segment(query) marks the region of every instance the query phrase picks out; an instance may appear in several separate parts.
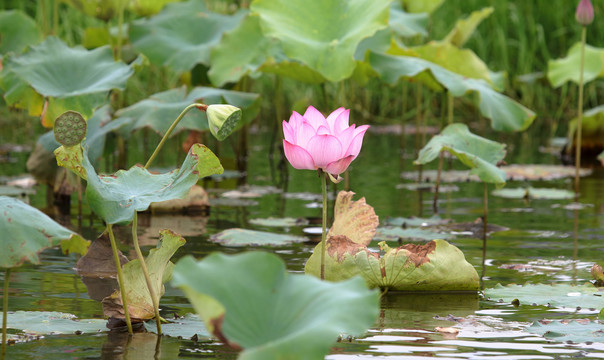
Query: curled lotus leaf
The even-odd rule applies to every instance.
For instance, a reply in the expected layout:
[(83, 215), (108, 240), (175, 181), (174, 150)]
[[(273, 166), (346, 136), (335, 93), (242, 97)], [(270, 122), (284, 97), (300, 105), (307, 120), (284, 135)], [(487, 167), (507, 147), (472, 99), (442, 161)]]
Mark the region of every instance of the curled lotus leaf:
[[(356, 275), (362, 276), (370, 287), (404, 291), (477, 291), (479, 287), (479, 277), (473, 266), (466, 261), (462, 252), (456, 247), (443, 240), (437, 239), (424, 244), (407, 244), (397, 248), (389, 248), (384, 241), (380, 243), (380, 251), (383, 255), (373, 252), (365, 246), (353, 242), (344, 236), (335, 236), (327, 239), (327, 255), (325, 261), (325, 280), (340, 281)], [(320, 276), (320, 243), (305, 265), (305, 273)]]
[(351, 200), (355, 192), (340, 191), (337, 196), (334, 209), (334, 221), (328, 232), (327, 237), (339, 235), (344, 235), (353, 242), (364, 245), (368, 245), (376, 233), (377, 226), (379, 225), (379, 219), (372, 206), (367, 204), (364, 197), (356, 201)]
[[(548, 61), (547, 77), (554, 88), (560, 87), (565, 83), (569, 81), (579, 84), (580, 80), (580, 71), (582, 67), (580, 66), (581, 52), (581, 43), (575, 43), (569, 50), (567, 57)], [(598, 48), (585, 44), (585, 56), (583, 70), (583, 81), (586, 83), (604, 75), (604, 48)]]
[(473, 33), (479, 24), (493, 13), (494, 9), (493, 7), (488, 7), (472, 12), (467, 18), (463, 19), (459, 19), (456, 23), (453, 29), (447, 35), (443, 40), (452, 44), (456, 46), (463, 46)]
[(172, 284), (182, 289), (210, 332), (222, 342), (241, 351), (238, 358), (243, 360), (284, 359), (322, 359), (340, 334), (360, 335), (375, 322), (379, 311), (378, 293), (367, 288), (362, 279), (356, 278), (336, 283), (322, 281), (310, 276), (288, 273), (284, 263), (277, 255), (264, 252), (249, 252), (231, 256), (214, 252), (198, 262), (190, 256), (182, 258), (174, 267)]
[[(158, 303), (165, 290), (163, 284), (170, 279), (173, 265), (169, 260), (179, 248), (185, 244), (186, 240), (179, 235), (169, 230), (162, 230), (160, 233), (160, 239), (157, 248), (151, 250), (145, 260), (148, 270), (155, 296)], [(123, 266), (122, 270), (124, 275), (124, 279), (129, 312), (132, 318), (145, 320), (153, 318), (155, 316), (153, 304), (139, 260), (135, 259), (130, 261)], [(102, 300), (103, 310), (106, 316), (124, 319), (122, 300), (119, 290)]]
[(0, 267), (5, 268), (18, 267), (27, 261), (35, 264), (39, 263), (39, 254), (42, 250), (60, 245), (64, 252), (78, 252), (85, 255), (90, 241), (84, 240), (81, 236), (57, 223), (41, 211), (15, 198), (0, 195), (0, 231), (3, 235), (0, 241), (3, 250), (0, 253)]

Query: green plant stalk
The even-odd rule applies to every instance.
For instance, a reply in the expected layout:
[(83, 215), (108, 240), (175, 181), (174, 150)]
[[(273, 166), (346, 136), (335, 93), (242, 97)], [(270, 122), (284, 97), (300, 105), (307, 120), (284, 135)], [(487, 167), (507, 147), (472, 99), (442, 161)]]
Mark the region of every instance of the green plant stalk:
[(582, 132), (583, 103), (584, 62), (585, 58), (586, 30), (586, 26), (583, 26), (581, 36), (581, 46), (580, 69), (580, 73), (578, 93), (578, 112), (576, 136), (575, 163), (575, 179), (574, 183), (575, 193), (575, 201), (578, 201), (579, 196), (579, 192), (581, 156)]
[(56, 36), (58, 36), (59, 10), (59, 6), (60, 0), (54, 0), (53, 5), (53, 17), (52, 34)]
[(197, 108), (202, 111), (206, 111), (208, 106), (203, 104), (194, 103), (187, 106), (175, 120), (165, 134), (144, 167), (147, 170), (151, 164), (157, 156), (159, 152), (166, 142), (170, 135), (178, 124), (186, 114), (189, 111), (194, 108)]
[(321, 255), (320, 276), (321, 280), (325, 280), (325, 262), (326, 246), (326, 242), (327, 204), (327, 175), (321, 170), (319, 170), (319, 175), (321, 179), (323, 203), (322, 204), (322, 228), (321, 251)]
[(484, 262), (486, 258), (487, 236), (487, 230), (488, 226), (487, 222), (488, 210), (488, 198), (487, 183), (483, 181), (483, 237), (483, 262)]
[(152, 302), (154, 309), (156, 321), (158, 335), (161, 335), (161, 318), (159, 312), (159, 307), (158, 300), (155, 294), (146, 264), (145, 260), (139, 246), (137, 232), (137, 211), (134, 214), (132, 225), (132, 236), (133, 242), (137, 257), (141, 265), (146, 282), (147, 286)]
[(438, 202), (439, 188), (441, 179), (441, 175), (443, 166), (444, 158), (444, 151), (439, 152), (439, 161), (437, 174), (435, 184), (435, 192), (433, 202), (433, 212), (436, 216), (438, 213)]
[(3, 293), (3, 310), (2, 333), (2, 341), (1, 358), (4, 359), (6, 351), (7, 335), (7, 321), (8, 305), (8, 301), (9, 293), (8, 295), (9, 288), (10, 268), (5, 269), (5, 275)]
[(115, 57), (117, 61), (121, 60), (122, 56), (122, 39), (123, 33), (124, 13), (127, 0), (121, 0), (118, 4), (119, 9), (118, 10), (118, 37), (116, 47)]
[(133, 331), (130, 317), (128, 307), (127, 298), (125, 290), (125, 284), (123, 279), (123, 275), (116, 244), (114, 234), (112, 228), (112, 224), (107, 224), (107, 231), (109, 236), (113, 254), (116, 267), (121, 296), (122, 301), (123, 305), (125, 318), (128, 329), (129, 334), (133, 335)]

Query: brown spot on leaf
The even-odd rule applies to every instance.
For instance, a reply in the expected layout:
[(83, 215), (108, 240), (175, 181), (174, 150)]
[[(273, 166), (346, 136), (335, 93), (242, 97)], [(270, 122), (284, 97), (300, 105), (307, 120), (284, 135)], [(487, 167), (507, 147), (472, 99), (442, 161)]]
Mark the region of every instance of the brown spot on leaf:
[(212, 333), (223, 343), (228, 346), (239, 351), (243, 349), (239, 344), (229, 341), (226, 337), (222, 331), (222, 324), (224, 320), (224, 313), (218, 317), (210, 319), (210, 322), (213, 329)]
[(403, 249), (409, 251), (408, 259), (415, 264), (416, 268), (424, 264), (431, 261), (427, 256), (434, 251), (436, 247), (436, 241), (431, 241), (425, 244), (405, 244), (397, 249)]
[(346, 254), (352, 255), (353, 256), (361, 251), (366, 251), (368, 254), (377, 258), (379, 257), (377, 254), (370, 252), (368, 248), (364, 245), (353, 242), (349, 238), (344, 235), (337, 235), (330, 237), (327, 241), (327, 251), (329, 256), (336, 258), (338, 262), (342, 262)]

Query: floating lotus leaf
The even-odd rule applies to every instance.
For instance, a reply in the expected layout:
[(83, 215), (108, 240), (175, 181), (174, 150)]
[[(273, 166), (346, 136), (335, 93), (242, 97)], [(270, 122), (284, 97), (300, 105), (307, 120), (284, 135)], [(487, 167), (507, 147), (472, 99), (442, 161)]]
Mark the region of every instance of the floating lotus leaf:
[(334, 221), (327, 234), (327, 238), (338, 235), (343, 235), (355, 243), (359, 244), (368, 245), (376, 233), (376, 229), (379, 224), (379, 219), (374, 210), (371, 206), (367, 204), (364, 197), (356, 201), (351, 201), (355, 192), (350, 192), (340, 191), (336, 199), (334, 210)]
[[(16, 311), (7, 316), (7, 328), (21, 330), (27, 333), (31, 333), (43, 335), (47, 335), (85, 333), (95, 333), (107, 331), (105, 319), (78, 319), (75, 315), (66, 313), (49, 311)], [(2, 314), (0, 314), (0, 319), (2, 318)]]
[[(160, 239), (157, 248), (151, 250), (145, 260), (156, 299), (158, 303), (165, 290), (163, 284), (170, 279), (172, 269), (174, 265), (169, 260), (179, 248), (185, 244), (186, 240), (179, 235), (169, 230), (162, 230), (160, 233)], [(140, 261), (136, 259), (128, 262), (122, 268), (123, 273), (127, 299), (130, 316), (134, 319), (141, 319), (145, 320), (153, 318), (155, 316), (153, 304), (141, 266)], [(121, 294), (118, 290), (102, 301), (104, 314), (109, 317), (120, 318), (124, 318)]]
[[(210, 340), (211, 335), (206, 328), (202, 320), (197, 314), (186, 314), (185, 316), (179, 317), (173, 319), (171, 318), (167, 320), (170, 322), (162, 324), (162, 335), (166, 335), (171, 337), (175, 337), (185, 339), (191, 339), (196, 336), (197, 337), (195, 341), (204, 340)], [(145, 327), (148, 332), (157, 332), (157, 327), (155, 321), (151, 322), (146, 322)]]
[(277, 234), (268, 232), (244, 229), (236, 228), (225, 230), (211, 236), (209, 240), (227, 246), (232, 246), (236, 247), (247, 246), (274, 246), (287, 245), (293, 243), (304, 242), (309, 240), (305, 237), (287, 234)]
[(271, 217), (267, 218), (262, 218), (250, 219), (249, 223), (254, 225), (270, 227), (283, 227), (287, 228), (292, 227), (308, 225), (309, 221), (304, 218), (292, 218), (288, 217), (284, 218), (274, 218)]
[[(506, 174), (506, 178), (511, 181), (513, 180), (522, 181), (532, 181), (537, 180), (539, 181), (561, 179), (562, 178), (574, 177), (576, 170), (574, 166), (551, 165), (539, 164), (513, 164), (500, 167)], [(589, 169), (580, 169), (580, 176), (588, 176), (593, 172)]]
[(277, 255), (261, 252), (252, 252), (229, 256), (214, 252), (197, 263), (190, 255), (181, 259), (174, 269), (172, 284), (181, 288), (212, 334), (224, 343), (242, 351), (237, 359), (245, 360), (286, 358), (291, 359), (322, 359), (340, 334), (360, 335), (375, 322), (379, 311), (377, 292), (368, 290), (362, 280), (357, 278), (335, 284), (304, 275), (288, 273), (282, 260)]
[(476, 174), (483, 182), (494, 183), (498, 186), (504, 186), (506, 179), (505, 172), (498, 168), (497, 165), (505, 156), (505, 145), (481, 137), (471, 133), (465, 124), (451, 124), (441, 131), (441, 134), (434, 136), (419, 152), (418, 159), (413, 162), (416, 164), (425, 164), (430, 162), (438, 157), (441, 151), (447, 151), (452, 154), (459, 160), (467, 166), (471, 168), (470, 174)]
[[(186, 106), (196, 102), (202, 102), (206, 104), (227, 103), (242, 109), (243, 116), (238, 125), (239, 127), (251, 121), (259, 111), (260, 99), (258, 94), (203, 87), (195, 87), (187, 94), (186, 87), (181, 87), (154, 94), (148, 98), (115, 112), (118, 119), (127, 118), (133, 119), (131, 125), (123, 128), (122, 133), (126, 136), (131, 132), (141, 128), (148, 127), (163, 135)], [(185, 129), (197, 130), (201, 131), (209, 129), (206, 113), (202, 111), (193, 110), (188, 112), (178, 125), (172, 134), (172, 136)]]
[(444, 0), (404, 0), (403, 3), (408, 12), (413, 13), (431, 13), (441, 6)]
[(452, 44), (459, 47), (464, 45), (466, 42), (474, 32), (476, 28), (482, 21), (488, 17), (493, 13), (494, 9), (493, 7), (487, 7), (480, 10), (474, 11), (470, 14), (467, 18), (458, 20), (453, 29), (449, 33), (443, 40)]
[(0, 43), (0, 54), (5, 54), (9, 52), (21, 53), (27, 46), (33, 45), (38, 43), (43, 39), (43, 35), (35, 21), (21, 11), (17, 10), (0, 11), (0, 37), (2, 41)]
[(373, 240), (376, 241), (401, 241), (405, 242), (430, 240), (439, 239), (447, 240), (455, 238), (455, 236), (451, 234), (438, 232), (416, 228), (405, 229), (398, 227), (386, 226), (388, 227), (379, 227)]
[(538, 199), (557, 200), (572, 199), (575, 197), (575, 193), (567, 190), (551, 188), (537, 188), (529, 187), (527, 188), (510, 188), (493, 190), (492, 195), (510, 199)]
[(467, 78), (446, 69), (436, 64), (416, 57), (406, 56), (395, 56), (370, 52), (369, 61), (372, 67), (378, 72), (382, 79), (391, 84), (396, 84), (401, 77), (420, 81), (437, 90), (447, 89), (454, 96), (458, 97), (474, 91), (480, 95), (477, 101), (481, 114), (491, 120), (492, 127), (496, 130), (505, 131), (521, 131), (527, 128), (535, 118), (535, 114), (530, 110), (506, 96), (497, 92), (485, 80)]
[[(479, 289), (479, 277), (473, 266), (466, 261), (462, 252), (456, 247), (443, 240), (437, 239), (422, 245), (414, 244), (407, 244), (397, 248), (391, 248), (384, 242), (380, 242), (380, 252), (385, 254), (381, 256), (369, 250), (366, 246), (352, 242), (344, 236), (334, 236), (327, 239), (327, 252), (325, 260), (325, 279), (332, 281), (341, 281), (360, 274), (370, 287), (404, 291), (475, 291)], [(317, 276), (320, 274), (320, 243), (305, 265), (305, 273)]]
[(540, 335), (549, 340), (560, 342), (569, 343), (604, 342), (604, 325), (601, 321), (581, 320), (574, 320), (570, 321), (560, 320), (554, 320), (552, 321), (542, 321), (534, 322), (530, 327), (526, 328), (527, 332)]
[(134, 47), (148, 57), (152, 63), (166, 66), (177, 72), (189, 71), (197, 64), (210, 65), (210, 51), (219, 41), (223, 33), (236, 28), (244, 16), (246, 12), (241, 11), (232, 16), (213, 13), (207, 10), (203, 0), (191, 0), (186, 2), (180, 2), (169, 4), (156, 16), (137, 20), (130, 24), (129, 30), (130, 40)]
[(20, 266), (26, 261), (36, 264), (39, 263), (39, 253), (45, 249), (61, 245), (64, 252), (70, 249), (79, 250), (80, 254), (85, 254), (90, 241), (84, 240), (81, 236), (57, 223), (41, 211), (19, 200), (10, 197), (0, 196), (0, 231), (3, 235), (0, 241), (2, 248), (0, 255), (0, 268), (11, 268)]
[(411, 37), (419, 35), (424, 37), (428, 35), (427, 29), (428, 23), (428, 13), (408, 13), (403, 10), (400, 2), (395, 1), (391, 3), (390, 8), (389, 27), (398, 35), (404, 37)]
[(384, 225), (389, 226), (397, 226), (405, 228), (408, 227), (416, 227), (432, 225), (438, 225), (450, 223), (451, 219), (442, 219), (439, 215), (434, 215), (430, 218), (426, 218), (416, 217), (412, 216), (408, 218), (402, 217), (386, 218), (383, 222)]
[(602, 306), (602, 296), (604, 292), (600, 291), (590, 283), (576, 286), (568, 284), (552, 284), (554, 285), (540, 284), (513, 285), (503, 286), (499, 284), (494, 288), (485, 289), (484, 294), (489, 300), (509, 303), (517, 299), (521, 305), (529, 305), (544, 306), (548, 305), (558, 308), (570, 308), (575, 309), (576, 307), (600, 309)]
[(6, 90), (5, 99), (9, 105), (17, 104), (21, 107), (27, 106), (31, 113), (39, 115), (42, 110), (39, 106), (39, 101), (36, 95), (48, 98), (44, 116), (45, 125), (52, 126), (54, 119), (67, 110), (79, 111), (85, 118), (90, 118), (95, 108), (106, 102), (107, 93), (113, 89), (124, 89), (128, 78), (134, 73), (132, 67), (120, 62), (114, 62), (112, 49), (107, 46), (88, 51), (82, 47), (71, 48), (56, 37), (49, 37), (39, 45), (32, 46), (24, 55), (10, 55), (4, 60), (5, 67), (2, 72), (2, 87)]
[(353, 57), (356, 48), (362, 39), (372, 36), (377, 30), (387, 27), (390, 1), (382, 0), (342, 0), (309, 2), (304, 0), (256, 0), (251, 5), (251, 10), (259, 15), (261, 26), (265, 35), (279, 39), (286, 55), (290, 58), (300, 61), (323, 76), (330, 81), (339, 81), (351, 76), (356, 64)]
[[(569, 50), (567, 57), (555, 60), (548, 61), (547, 77), (554, 88), (560, 87), (569, 80), (579, 85), (580, 75), (580, 71), (581, 43), (576, 43)], [(604, 76), (604, 49), (585, 45), (585, 55), (583, 79), (585, 84), (599, 77)]]

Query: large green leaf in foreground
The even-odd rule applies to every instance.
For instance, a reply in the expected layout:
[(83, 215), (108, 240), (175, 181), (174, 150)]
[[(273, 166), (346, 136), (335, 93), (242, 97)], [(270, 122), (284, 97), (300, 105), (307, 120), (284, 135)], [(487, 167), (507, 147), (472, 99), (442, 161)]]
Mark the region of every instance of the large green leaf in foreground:
[[(161, 230), (160, 237), (157, 248), (151, 250), (145, 260), (148, 270), (155, 296), (158, 303), (165, 290), (163, 284), (170, 278), (172, 269), (174, 265), (170, 262), (170, 259), (178, 249), (185, 244), (186, 240), (179, 235), (169, 230)], [(123, 266), (124, 279), (127, 299), (130, 316), (135, 319), (150, 319), (155, 316), (153, 304), (141, 266), (140, 260), (136, 259), (130, 261)], [(102, 301), (103, 306), (103, 310), (106, 316), (117, 318), (124, 318), (121, 294), (118, 290)]]
[[(97, 107), (106, 102), (107, 93), (113, 89), (124, 89), (128, 78), (133, 74), (133, 68), (121, 62), (114, 61), (112, 49), (107, 46), (88, 51), (82, 47), (71, 48), (59, 39), (55, 37), (48, 37), (43, 43), (29, 47), (29, 51), (19, 56), (11, 55), (6, 58), (4, 63), (5, 67), (2, 72), (2, 87), (6, 90), (5, 99), (9, 105), (16, 103), (36, 106), (37, 116), (40, 110), (35, 99), (23, 99), (22, 97), (34, 98), (38, 96), (43, 96), (49, 100), (44, 116), (47, 125), (52, 126), (53, 120), (66, 110), (73, 110), (82, 113), (85, 118), (89, 118)], [(26, 89), (33, 88), (33, 92)]]
[(379, 311), (377, 292), (368, 290), (362, 280), (357, 278), (337, 283), (326, 282), (304, 275), (288, 273), (282, 260), (277, 255), (261, 252), (250, 252), (232, 256), (214, 253), (197, 262), (190, 256), (181, 259), (174, 268), (172, 284), (181, 288), (210, 331), (223, 342), (235, 348), (242, 349), (238, 359), (322, 359), (340, 333), (360, 335), (375, 322)]
[(276, 38), (281, 41), (285, 54), (292, 59), (298, 60), (318, 72), (330, 81), (339, 81), (351, 76), (356, 64), (353, 57), (357, 46), (363, 39), (371, 36), (377, 31), (387, 27), (390, 1), (384, 0), (343, 0), (321, 1), (293, 0), (255, 0), (251, 6), (251, 10), (260, 16), (260, 23), (264, 32), (267, 36)]
[(81, 236), (57, 223), (41, 211), (19, 200), (10, 197), (0, 196), (0, 234), (0, 245), (2, 249), (0, 253), (0, 268), (7, 268), (18, 267), (26, 261), (33, 263), (39, 263), (39, 253), (44, 249), (61, 245), (64, 252), (74, 252), (85, 254), (90, 242), (85, 240)]
[[(397, 248), (389, 248), (384, 241), (380, 243), (380, 250), (384, 255), (373, 252), (365, 246), (353, 242), (344, 236), (335, 236), (327, 239), (327, 252), (325, 260), (325, 280), (340, 281), (356, 275), (361, 275), (370, 287), (404, 291), (477, 291), (479, 287), (479, 277), (473, 266), (466, 261), (462, 252), (456, 247), (443, 240), (437, 239), (422, 245), (416, 244), (407, 244)], [(318, 277), (320, 273), (320, 246), (319, 244), (305, 265), (305, 272)]]
[(209, 65), (210, 49), (218, 43), (223, 33), (236, 27), (246, 13), (241, 11), (232, 16), (213, 13), (206, 10), (203, 0), (191, 0), (189, 1), (169, 4), (156, 16), (135, 21), (130, 26), (130, 39), (134, 47), (147, 56), (152, 63), (167, 66), (177, 72), (189, 71), (197, 64)]
[(479, 95), (477, 102), (482, 115), (492, 120), (492, 126), (495, 130), (506, 131), (521, 131), (529, 127), (535, 117), (535, 113), (506, 96), (496, 91), (485, 80), (466, 78), (431, 62), (416, 57), (406, 56), (395, 56), (371, 52), (369, 52), (369, 61), (372, 67), (378, 72), (382, 79), (391, 84), (396, 84), (401, 77), (422, 82), (436, 90), (447, 89), (454, 96), (458, 97), (474, 91)]
[[(581, 43), (576, 43), (569, 50), (567, 57), (548, 61), (547, 77), (554, 88), (559, 87), (568, 81), (578, 84), (580, 79), (580, 73)], [(583, 79), (584, 83), (589, 82), (599, 77), (604, 76), (604, 48), (598, 48), (587, 45), (585, 47), (585, 55)]]
[(506, 176), (504, 171), (496, 166), (505, 156), (505, 145), (492, 141), (471, 133), (465, 124), (451, 124), (442, 130), (440, 134), (433, 137), (419, 152), (418, 159), (413, 162), (416, 164), (425, 164), (430, 162), (438, 157), (441, 151), (447, 151), (457, 157), (462, 163), (471, 168), (470, 174), (475, 174), (484, 182), (496, 184), (498, 186), (503, 186), (506, 180)]
[[(133, 119), (132, 124), (124, 127), (122, 131), (124, 136), (128, 136), (129, 133), (141, 128), (148, 127), (163, 135), (183, 110), (187, 106), (193, 103), (200, 102), (207, 104), (216, 104), (227, 103), (242, 109), (243, 115), (238, 124), (240, 126), (252, 120), (260, 109), (260, 99), (258, 94), (205, 87), (195, 87), (187, 94), (186, 87), (181, 87), (154, 94), (148, 98), (115, 112), (118, 119), (127, 118)], [(201, 131), (209, 129), (206, 113), (194, 109), (186, 114), (175, 129), (172, 136), (185, 129), (197, 130)]]
[(87, 179), (86, 196), (91, 209), (109, 224), (126, 223), (132, 221), (135, 211), (145, 211), (152, 202), (157, 202), (185, 197), (193, 185), (201, 178), (215, 174), (221, 174), (223, 169), (217, 157), (206, 146), (199, 144), (194, 144), (191, 148), (180, 169), (165, 174), (153, 174), (142, 167), (136, 165), (128, 170), (121, 170), (112, 175), (97, 175), (84, 151), (83, 155), (78, 145), (71, 148), (60, 147), (54, 151), (59, 164), (73, 171), (81, 177)]

